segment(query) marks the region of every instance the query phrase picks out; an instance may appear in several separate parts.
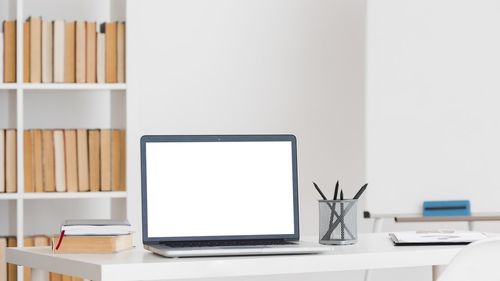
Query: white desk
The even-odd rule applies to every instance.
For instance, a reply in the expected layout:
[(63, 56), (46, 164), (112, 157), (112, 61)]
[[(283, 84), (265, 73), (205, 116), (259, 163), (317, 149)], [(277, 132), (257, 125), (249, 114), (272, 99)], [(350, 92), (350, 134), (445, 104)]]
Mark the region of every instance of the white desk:
[(463, 247), (457, 246), (395, 247), (389, 239), (387, 233), (361, 234), (358, 244), (350, 246), (337, 246), (331, 253), (310, 255), (263, 256), (197, 258), (180, 258), (176, 259), (160, 257), (142, 249), (136, 249), (115, 254), (53, 254), (49, 248), (7, 248), (6, 255), (7, 262), (15, 264), (28, 266), (33, 268), (32, 276), (45, 276), (43, 271), (48, 271), (77, 276), (96, 281), (159, 280), (219, 277), (249, 276), (340, 271), (425, 266), (434, 266), (447, 264), (458, 252)]

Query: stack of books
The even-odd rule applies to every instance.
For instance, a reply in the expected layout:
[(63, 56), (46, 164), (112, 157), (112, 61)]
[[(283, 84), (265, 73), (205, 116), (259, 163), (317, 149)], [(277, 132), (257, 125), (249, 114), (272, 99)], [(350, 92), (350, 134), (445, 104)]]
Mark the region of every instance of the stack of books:
[(66, 220), (61, 227), (61, 235), (52, 239), (52, 248), (55, 253), (113, 253), (133, 248), (132, 232), (130, 223), (126, 220)]
[[(99, 29), (96, 21), (79, 21), (45, 20), (38, 16), (31, 16), (19, 27), (23, 29), (23, 38), (24, 42), (23, 51), (23, 79), (25, 83), (125, 83), (125, 22), (105, 22), (101, 24)], [(7, 20), (2, 23), (3, 34), (0, 34), (0, 83), (13, 83), (17, 81), (16, 76), (16, 20)]]
[(114, 129), (63, 129), (49, 130), (32, 129), (24, 131), (24, 170), (25, 192), (68, 192), (125, 191), (125, 131)]

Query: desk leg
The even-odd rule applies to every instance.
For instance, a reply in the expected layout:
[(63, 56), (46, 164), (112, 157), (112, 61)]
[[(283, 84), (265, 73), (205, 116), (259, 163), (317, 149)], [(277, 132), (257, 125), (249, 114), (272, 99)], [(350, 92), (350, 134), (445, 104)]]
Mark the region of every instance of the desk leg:
[(49, 281), (49, 273), (43, 270), (38, 269), (34, 268), (32, 268), (31, 271), (31, 277), (33, 281)]
[[(383, 223), (383, 218), (374, 218), (374, 222), (372, 230), (373, 233), (376, 233), (381, 232)], [(364, 277), (364, 281), (370, 281), (371, 277), (371, 270), (366, 270), (365, 273)]]
[(444, 265), (433, 265), (432, 268), (432, 279), (433, 281), (437, 281), (442, 272), (444, 271), (445, 267)]

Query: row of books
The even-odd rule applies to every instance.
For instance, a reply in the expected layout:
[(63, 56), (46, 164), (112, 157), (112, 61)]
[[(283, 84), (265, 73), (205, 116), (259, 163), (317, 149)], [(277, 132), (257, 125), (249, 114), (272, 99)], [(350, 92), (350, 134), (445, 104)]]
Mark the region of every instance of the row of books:
[[(25, 83), (125, 83), (125, 22), (105, 22), (101, 24), (99, 29), (96, 21), (81, 21), (45, 20), (37, 16), (31, 16), (23, 24), (23, 79)], [(1, 74), (0, 83), (16, 83), (16, 20), (3, 21), (3, 34), (0, 41), (0, 52), (4, 55), (0, 58)]]
[[(17, 281), (17, 266), (12, 264), (7, 264), (5, 261), (5, 249), (8, 247), (16, 247), (17, 243), (17, 239), (14, 237), (0, 237), (0, 281)], [(48, 236), (42, 235), (38, 235), (34, 236), (24, 237), (24, 247), (50, 246), (50, 240), (53, 238)], [(74, 277), (55, 273), (49, 273), (49, 281), (83, 281), (84, 279), (78, 277)], [(28, 267), (24, 267), (23, 276), (24, 274), (24, 281), (31, 281), (31, 269)]]
[[(114, 129), (33, 129), (24, 131), (24, 192), (69, 192), (124, 191), (126, 186), (125, 167), (125, 131)], [(0, 130), (0, 192), (17, 192), (17, 156), (16, 150), (17, 142), (15, 129)]]

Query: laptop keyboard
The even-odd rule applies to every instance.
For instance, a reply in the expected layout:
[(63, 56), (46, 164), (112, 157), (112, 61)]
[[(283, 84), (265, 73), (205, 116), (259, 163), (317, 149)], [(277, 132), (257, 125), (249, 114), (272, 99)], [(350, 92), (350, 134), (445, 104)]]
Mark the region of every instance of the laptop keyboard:
[(232, 241), (179, 241), (163, 242), (160, 244), (170, 247), (174, 248), (193, 247), (209, 247), (240, 246), (257, 246), (280, 245), (294, 245), (294, 242), (279, 240), (236, 240)]

